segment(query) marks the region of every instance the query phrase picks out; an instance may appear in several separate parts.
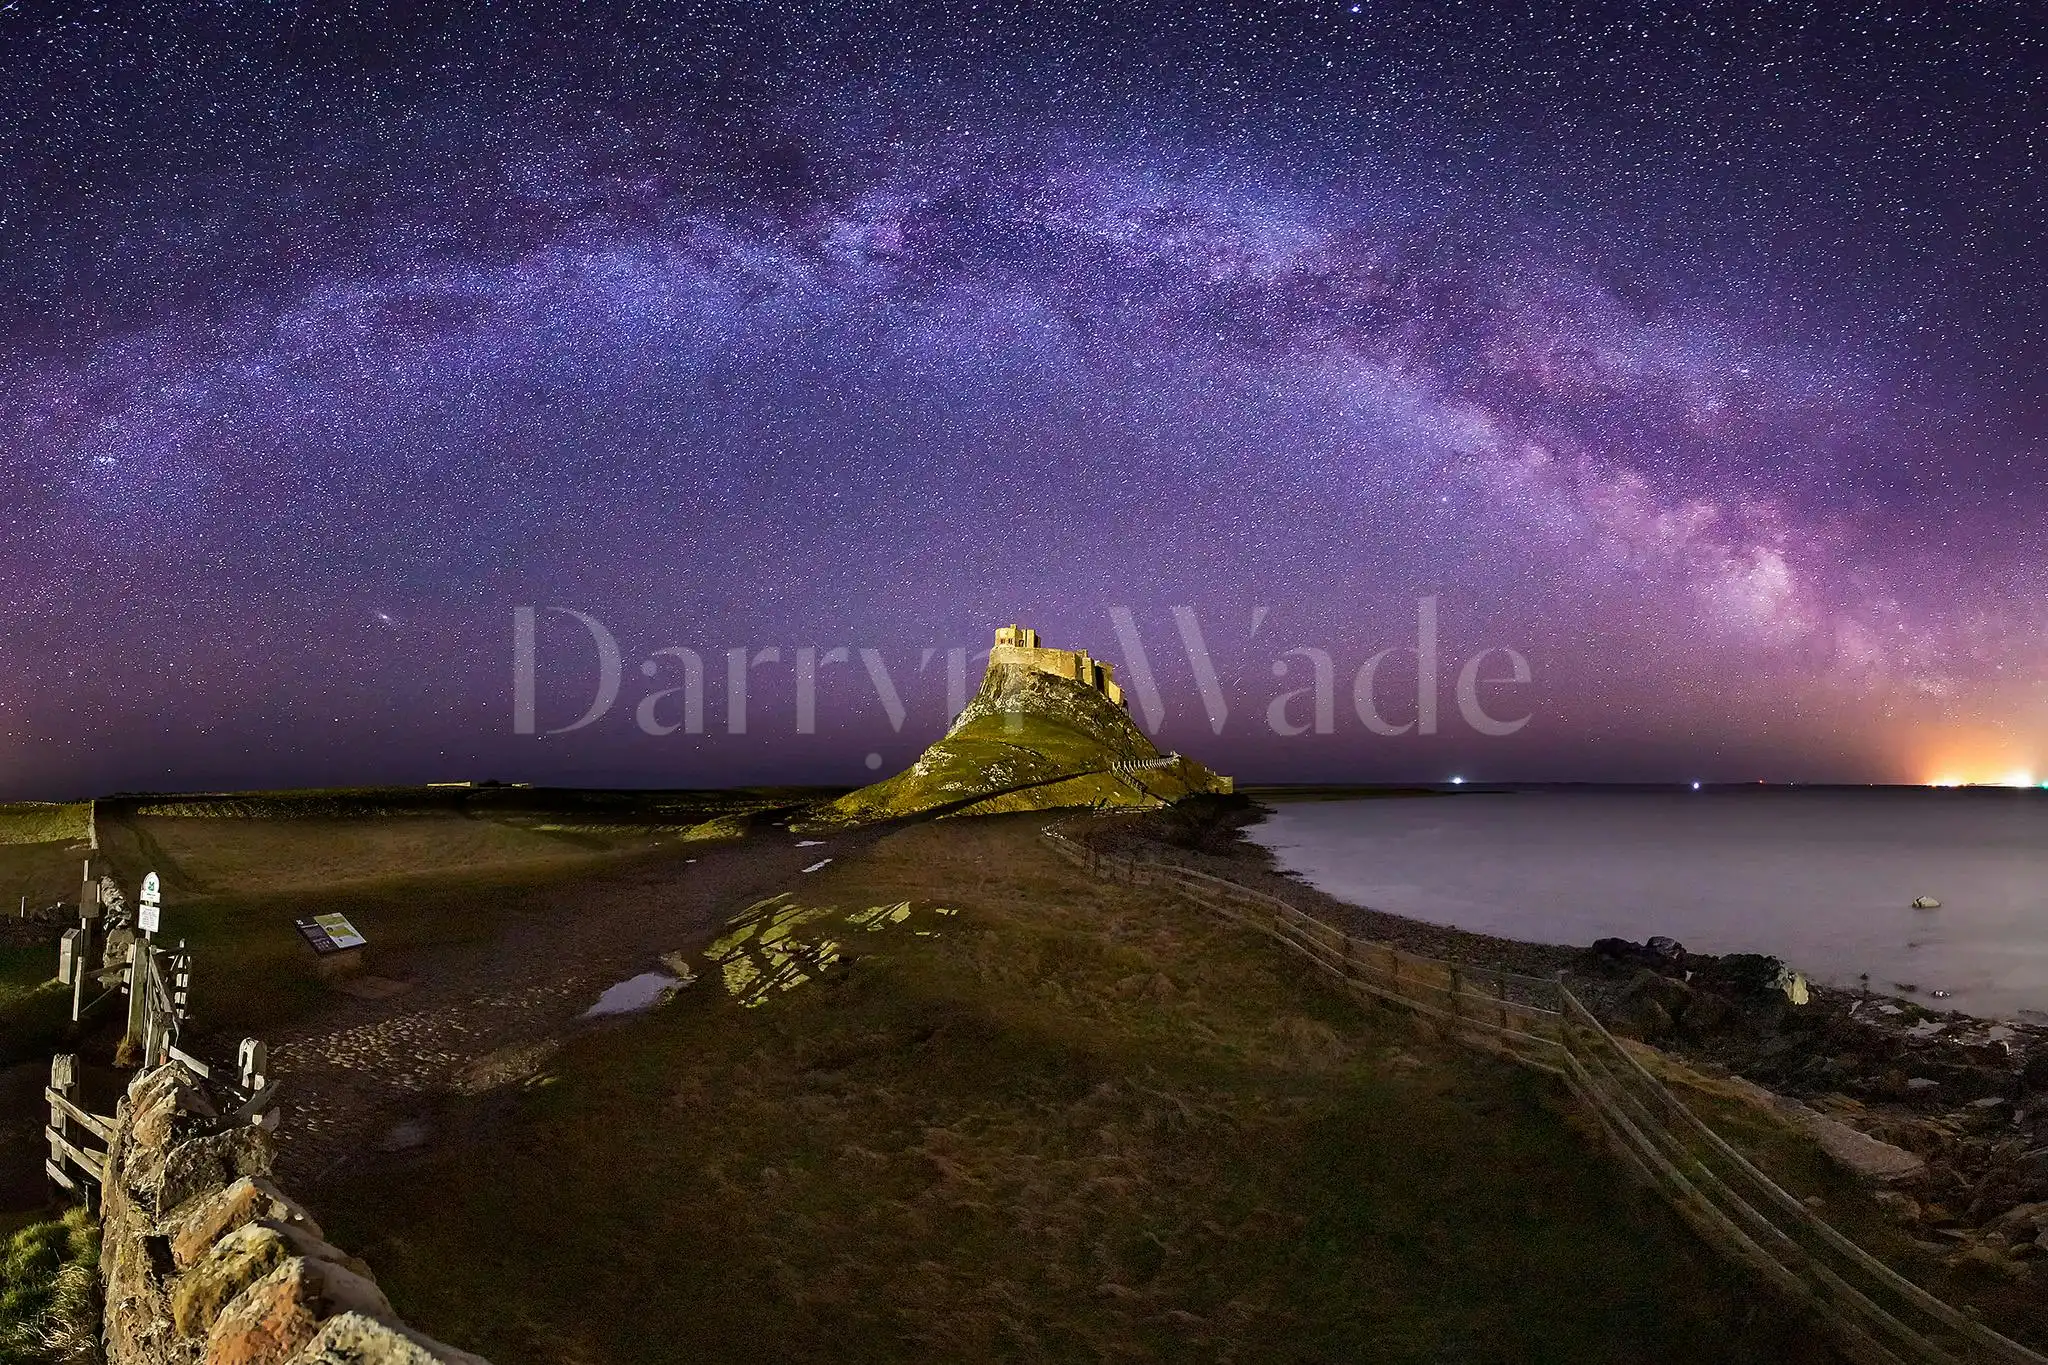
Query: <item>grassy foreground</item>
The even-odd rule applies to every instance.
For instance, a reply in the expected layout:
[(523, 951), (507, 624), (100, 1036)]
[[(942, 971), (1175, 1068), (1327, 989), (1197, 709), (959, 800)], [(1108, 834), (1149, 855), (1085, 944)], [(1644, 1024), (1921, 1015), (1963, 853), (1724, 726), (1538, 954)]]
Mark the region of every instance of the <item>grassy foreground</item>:
[[(575, 879), (593, 868), (698, 835), (739, 837), (746, 813), (775, 803), (775, 793), (569, 793), (487, 790), (365, 789), (209, 798), (152, 798), (101, 802), (95, 874), (113, 875), (132, 897), (145, 872), (158, 872), (166, 895), (166, 939), (188, 941), (196, 954), (195, 1011), (213, 1030), (255, 1033), (318, 1008), (325, 997), (292, 921), (327, 909), (346, 912), (381, 946), (399, 952), (483, 939), (496, 931), (499, 898), (537, 885)], [(77, 898), (83, 855), (78, 849), (36, 838), (84, 832), (83, 807), (0, 806), (0, 913), (11, 913), (23, 894), (34, 905)], [(53, 983), (56, 930), (37, 943), (0, 943), (0, 1065), (46, 1056), (67, 1044), (69, 992)], [(101, 1024), (119, 1010), (115, 1000), (94, 1017)]]
[(98, 1224), (82, 1209), (73, 1208), (60, 1219), (22, 1227), (6, 1240), (0, 1259), (0, 1365), (48, 1365), (62, 1361), (90, 1361), (98, 1358), (99, 1321), (96, 1283), (100, 1241)]
[[(1051, 1359), (1731, 1361), (1815, 1358), (1815, 1350), (1652, 1202), (1636, 1196), (1536, 1078), (1417, 1039), (1401, 1019), (1369, 1013), (1317, 985), (1283, 949), (1177, 902), (1090, 882), (1044, 853), (1030, 817), (914, 827), (791, 887), (772, 928), (757, 928), (744, 972), (707, 963), (698, 982), (658, 1011), (580, 1035), (468, 1140), (309, 1194), (331, 1235), (366, 1257), (414, 1325), (508, 1365), (531, 1361)], [(797, 988), (760, 990), (777, 966)], [(908, 917), (861, 912), (908, 902)]]

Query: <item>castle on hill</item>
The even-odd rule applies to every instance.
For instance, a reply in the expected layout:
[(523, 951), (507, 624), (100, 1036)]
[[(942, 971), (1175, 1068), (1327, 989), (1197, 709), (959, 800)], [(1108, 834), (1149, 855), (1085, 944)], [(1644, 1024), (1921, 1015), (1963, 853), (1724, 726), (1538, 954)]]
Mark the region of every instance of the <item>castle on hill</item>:
[(1073, 651), (1040, 647), (1037, 630), (1016, 625), (997, 628), (988, 666), (1013, 665), (1078, 682), (1097, 691), (1119, 706), (1125, 705), (1123, 692), (1113, 678), (1114, 666), (1091, 658), (1087, 650)]

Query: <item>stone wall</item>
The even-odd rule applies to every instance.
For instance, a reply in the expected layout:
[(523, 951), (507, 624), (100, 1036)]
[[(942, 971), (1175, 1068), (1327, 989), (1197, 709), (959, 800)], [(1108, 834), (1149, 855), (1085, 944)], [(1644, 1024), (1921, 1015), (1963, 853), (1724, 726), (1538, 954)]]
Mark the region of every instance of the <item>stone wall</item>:
[(271, 1181), (273, 1145), (264, 1127), (223, 1114), (213, 1095), (183, 1066), (174, 1063), (137, 1075), (117, 1110), (103, 1193), (102, 1268), (107, 1359), (113, 1365), (485, 1365), (479, 1358), (430, 1340), (403, 1325), (364, 1263), (328, 1243), (312, 1217)]
[(998, 633), (997, 642), (990, 651), (989, 670), (993, 671), (1006, 666), (1023, 667), (1080, 683), (1102, 693), (1119, 706), (1125, 705), (1122, 689), (1114, 680), (1114, 666), (1092, 658), (1087, 652), (1055, 649), (1037, 646), (1005, 643), (1005, 633), (1017, 632), (1016, 638), (1026, 638), (1036, 642), (1036, 632), (1012, 627)]

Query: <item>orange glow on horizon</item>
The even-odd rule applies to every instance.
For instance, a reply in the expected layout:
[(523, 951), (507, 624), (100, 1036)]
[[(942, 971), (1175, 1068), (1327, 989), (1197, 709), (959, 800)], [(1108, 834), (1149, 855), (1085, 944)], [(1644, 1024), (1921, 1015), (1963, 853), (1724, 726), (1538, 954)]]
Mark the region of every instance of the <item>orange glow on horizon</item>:
[(2032, 772), (2016, 771), (2002, 774), (1966, 775), (1947, 773), (1925, 779), (1922, 785), (1940, 788), (1965, 787), (2048, 788), (2048, 781), (2037, 781)]
[(1923, 785), (1939, 788), (1948, 788), (1970, 786), (2017, 788), (2048, 787), (2048, 781), (2040, 781), (2030, 768), (2008, 768), (2001, 771), (1994, 765), (1972, 769), (1965, 769), (1955, 766), (1937, 769), (1935, 775), (1923, 779)]
[(2048, 765), (2037, 761), (2037, 755), (2018, 748), (2014, 735), (1993, 733), (1949, 734), (1924, 749), (1914, 760), (1922, 784), (1931, 787), (1954, 787), (1971, 786), (2017, 788), (2048, 787)]

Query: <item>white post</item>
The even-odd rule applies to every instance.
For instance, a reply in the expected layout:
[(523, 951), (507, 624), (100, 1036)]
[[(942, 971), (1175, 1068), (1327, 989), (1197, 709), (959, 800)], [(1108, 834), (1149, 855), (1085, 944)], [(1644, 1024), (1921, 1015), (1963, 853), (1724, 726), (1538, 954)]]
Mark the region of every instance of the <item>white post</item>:
[(101, 914), (100, 889), (91, 872), (92, 865), (90, 857), (84, 861), (79, 905), (80, 931), (75, 960), (76, 971), (72, 981), (73, 991), (71, 1018), (75, 1024), (81, 1018), (86, 977), (91, 973), (95, 946), (94, 926)]
[(251, 1094), (263, 1087), (267, 1063), (267, 1049), (264, 1043), (254, 1038), (246, 1038), (241, 1042), (238, 1052), (238, 1064), (240, 1089)]

